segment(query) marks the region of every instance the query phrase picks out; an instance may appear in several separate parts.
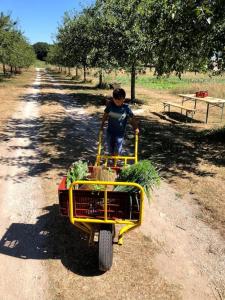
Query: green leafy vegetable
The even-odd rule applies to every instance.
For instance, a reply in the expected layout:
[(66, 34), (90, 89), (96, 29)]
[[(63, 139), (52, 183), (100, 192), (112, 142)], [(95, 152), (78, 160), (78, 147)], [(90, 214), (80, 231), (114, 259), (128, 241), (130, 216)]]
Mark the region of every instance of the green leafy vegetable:
[(105, 189), (105, 186), (103, 185), (92, 185), (92, 189), (97, 191), (101, 191)]
[(78, 161), (73, 163), (69, 170), (68, 169), (66, 181), (67, 188), (69, 188), (72, 182), (76, 181), (77, 180), (81, 180), (86, 179), (86, 178), (88, 175), (88, 166), (86, 162), (82, 162), (81, 160)]
[[(143, 187), (148, 198), (149, 200), (151, 196), (151, 191), (154, 186), (158, 186), (160, 183), (160, 178), (158, 172), (149, 160), (142, 160), (135, 164), (124, 167), (123, 168), (120, 173), (118, 178), (117, 181), (128, 182), (134, 182), (139, 184)], [(135, 191), (136, 189), (135, 187), (129, 186), (116, 186), (115, 191)]]

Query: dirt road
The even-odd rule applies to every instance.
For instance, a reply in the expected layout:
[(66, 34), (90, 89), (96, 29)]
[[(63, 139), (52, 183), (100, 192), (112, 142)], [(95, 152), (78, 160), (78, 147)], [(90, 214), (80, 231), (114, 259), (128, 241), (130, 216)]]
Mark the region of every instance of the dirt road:
[[(96, 250), (88, 248), (86, 239), (65, 220), (58, 217), (57, 192), (57, 184), (70, 164), (79, 157), (89, 160), (93, 159), (96, 151), (97, 129), (99, 125), (100, 112), (103, 108), (91, 108), (87, 105), (82, 105), (77, 98), (63, 89), (64, 82), (55, 79), (43, 70), (37, 70), (35, 82), (27, 91), (27, 95), (22, 98), (17, 110), (8, 121), (1, 135), (2, 139), (0, 146), (1, 159), (0, 180), (1, 201), (0, 206), (0, 232), (1, 236), (0, 249), (0, 260), (1, 266), (0, 283), (1, 299), (99, 299), (106, 297), (110, 299), (224, 299), (224, 269), (225, 253), (224, 242), (217, 233), (196, 218), (198, 208), (189, 197), (181, 199), (176, 191), (164, 182), (159, 190), (155, 192), (155, 201), (150, 207), (146, 204), (144, 224), (141, 229), (133, 232), (126, 236), (124, 245), (120, 247), (115, 244), (113, 268), (103, 275), (97, 271)], [(72, 87), (75, 91), (76, 96), (76, 87)]]
[(43, 299), (47, 288), (46, 272), (44, 270), (40, 258), (38, 246), (41, 242), (41, 235), (42, 225), (38, 229), (34, 224), (36, 223), (45, 199), (41, 185), (40, 178), (27, 174), (27, 166), (31, 162), (37, 160), (35, 150), (30, 147), (31, 143), (31, 137), (36, 134), (32, 125), (39, 116), (39, 110), (38, 105), (35, 99), (37, 95), (40, 78), (39, 72), (38, 72), (34, 83), (34, 87), (29, 89), (29, 99), (27, 98), (22, 101), (17, 111), (7, 123), (6, 130), (2, 135), (3, 139), (0, 146), (1, 159), (0, 178), (0, 190), (1, 194), (0, 213), (1, 218), (0, 229), (1, 238), (0, 247), (0, 263), (1, 267), (0, 278), (0, 283), (1, 299), (31, 299), (34, 294), (36, 298)]

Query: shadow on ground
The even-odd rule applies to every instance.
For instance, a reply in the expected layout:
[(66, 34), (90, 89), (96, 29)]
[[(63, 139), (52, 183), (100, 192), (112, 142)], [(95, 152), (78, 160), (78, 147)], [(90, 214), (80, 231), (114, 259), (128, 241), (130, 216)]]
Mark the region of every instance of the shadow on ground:
[[(9, 151), (13, 151), (18, 148), (23, 150), (32, 149), (35, 154), (31, 157), (23, 156), (13, 158), (3, 157), (1, 159), (2, 163), (11, 166), (25, 167), (27, 171), (25, 173), (15, 176), (13, 180), (21, 181), (26, 180), (27, 176), (39, 176), (52, 169), (60, 171), (66, 170), (73, 161), (80, 159), (94, 163), (97, 150), (98, 138), (98, 132), (101, 120), (101, 114), (95, 112), (91, 114), (86, 114), (82, 109), (90, 105), (94, 105), (98, 106), (104, 97), (95, 95), (91, 93), (75, 93), (67, 95), (52, 93), (42, 93), (35, 95), (28, 95), (21, 100), (28, 101), (34, 101), (41, 106), (58, 104), (65, 110), (59, 113), (52, 113), (45, 117), (24, 119), (10, 119), (0, 137), (2, 141), (8, 142), (13, 138), (29, 138), (30, 144), (23, 148), (20, 146), (9, 146)], [(151, 159), (158, 167), (162, 176), (171, 180), (174, 176), (187, 177), (193, 174), (200, 176), (213, 176), (213, 173), (201, 171), (199, 165), (202, 160), (217, 165), (225, 165), (225, 154), (224, 143), (221, 141), (209, 140), (202, 134), (196, 131), (195, 126), (187, 126), (183, 124), (172, 124), (168, 122), (159, 122), (157, 118), (143, 117), (140, 120), (140, 126), (139, 159)], [(130, 128), (127, 133), (126, 143), (125, 147), (133, 149), (133, 138)]]
[[(42, 93), (38, 95), (37, 94), (36, 101), (41, 105), (45, 105), (49, 104), (50, 105), (56, 102), (66, 108), (64, 109), (84, 106), (85, 107), (92, 105), (96, 107), (98, 107), (104, 104), (105, 102), (105, 97), (102, 95), (97, 95), (90, 93), (72, 93), (64, 95), (59, 93), (49, 92), (51, 93)], [(32, 94), (27, 96), (27, 101), (33, 101), (33, 97)]]
[(98, 114), (95, 114), (87, 116), (80, 115), (72, 111), (69, 115), (65, 116), (65, 113), (52, 114), (50, 119), (43, 118), (45, 117), (28, 119), (13, 119), (9, 120), (4, 132), (0, 134), (1, 139), (6, 142), (10, 142), (11, 139), (20, 138), (29, 139), (29, 144), (23, 147), (10, 145), (8, 147), (8, 151), (14, 153), (14, 151), (18, 149), (26, 151), (31, 149), (33, 154), (29, 156), (25, 155), (13, 157), (0, 157), (3, 165), (25, 167), (27, 172), (14, 177), (14, 180), (21, 181), (26, 180), (27, 176), (38, 176), (52, 169), (67, 169), (72, 162), (79, 159), (89, 161), (94, 160), (96, 153), (99, 122)]
[(165, 117), (165, 120), (167, 116), (169, 119), (184, 123), (204, 123), (198, 120), (185, 115), (177, 112), (164, 112), (163, 115), (158, 114), (159, 117), (161, 118)]
[(46, 80), (45, 83), (41, 84), (40, 84), (35, 87), (32, 85), (26, 85), (23, 87), (28, 88), (45, 89), (58, 89), (63, 90), (61, 89), (68, 90), (66, 89), (77, 90), (98, 90), (98, 88), (93, 86), (88, 86), (84, 84), (84, 85), (79, 84), (79, 85), (77, 84), (66, 82), (66, 84), (64, 83), (60, 83), (60, 85), (53, 85), (53, 82), (51, 81), (47, 81), (50, 83), (46, 83)]
[(69, 270), (82, 276), (97, 276), (103, 274), (98, 269), (98, 250), (97, 246), (89, 247), (87, 237), (76, 229), (76, 227), (69, 223), (68, 218), (60, 217), (59, 218), (58, 205), (51, 206), (45, 207), (43, 209), (44, 214), (38, 217), (36, 224), (12, 223), (0, 241), (0, 253), (6, 255), (23, 259), (60, 259), (63, 265)]
[(225, 149), (223, 140), (217, 141), (207, 139), (203, 132), (197, 132), (195, 128), (190, 126), (186, 126), (181, 124), (173, 124), (165, 122), (160, 123), (157, 120), (150, 118), (141, 118), (140, 123), (141, 133), (140, 138), (139, 159), (151, 159), (156, 164), (160, 171), (161, 175), (169, 180), (173, 181), (173, 176), (177, 176), (187, 178), (193, 174), (200, 176), (213, 176), (215, 173), (201, 171), (198, 166), (202, 160), (216, 165), (223, 166), (225, 165)]
[(71, 163), (77, 160), (81, 159), (93, 164), (97, 153), (98, 135), (102, 116), (98, 113), (87, 114), (82, 109), (88, 106), (92, 103), (97, 103), (102, 99), (98, 96), (87, 94), (76, 94), (75, 97), (55, 93), (47, 93), (33, 96), (33, 94), (25, 96), (22, 100), (38, 103), (41, 106), (58, 104), (65, 109), (64, 111), (50, 114), (46, 117), (30, 118), (25, 119), (11, 118), (8, 122), (3, 132), (0, 132), (0, 137), (2, 141), (9, 142), (13, 139), (29, 139), (29, 144), (25, 146), (8, 146), (8, 151), (12, 153), (19, 149), (24, 151), (28, 150), (32, 150), (32, 155), (23, 155), (14, 157), (10, 156), (1, 157), (1, 163), (10, 166), (18, 166), (26, 169), (27, 171), (12, 177), (13, 181), (20, 182), (25, 180), (31, 176), (45, 176), (45, 173), (52, 169), (57, 170), (67, 170)]

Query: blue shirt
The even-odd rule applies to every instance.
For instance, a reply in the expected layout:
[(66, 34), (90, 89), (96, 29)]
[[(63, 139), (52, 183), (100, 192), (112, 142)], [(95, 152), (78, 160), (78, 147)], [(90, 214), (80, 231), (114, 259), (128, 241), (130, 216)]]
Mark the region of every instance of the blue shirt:
[(109, 103), (105, 109), (105, 112), (108, 113), (108, 129), (107, 129), (109, 133), (115, 136), (122, 137), (124, 136), (125, 131), (128, 118), (133, 117), (133, 113), (128, 105), (124, 103), (122, 106), (116, 106), (113, 101)]

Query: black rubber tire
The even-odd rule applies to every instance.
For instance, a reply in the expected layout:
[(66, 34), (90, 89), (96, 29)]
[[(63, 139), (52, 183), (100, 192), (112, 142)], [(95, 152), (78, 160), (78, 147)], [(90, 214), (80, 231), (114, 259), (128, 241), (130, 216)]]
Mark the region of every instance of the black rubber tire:
[(103, 271), (103, 272), (107, 271), (111, 268), (113, 259), (113, 241), (112, 228), (101, 228), (99, 232), (99, 270)]

